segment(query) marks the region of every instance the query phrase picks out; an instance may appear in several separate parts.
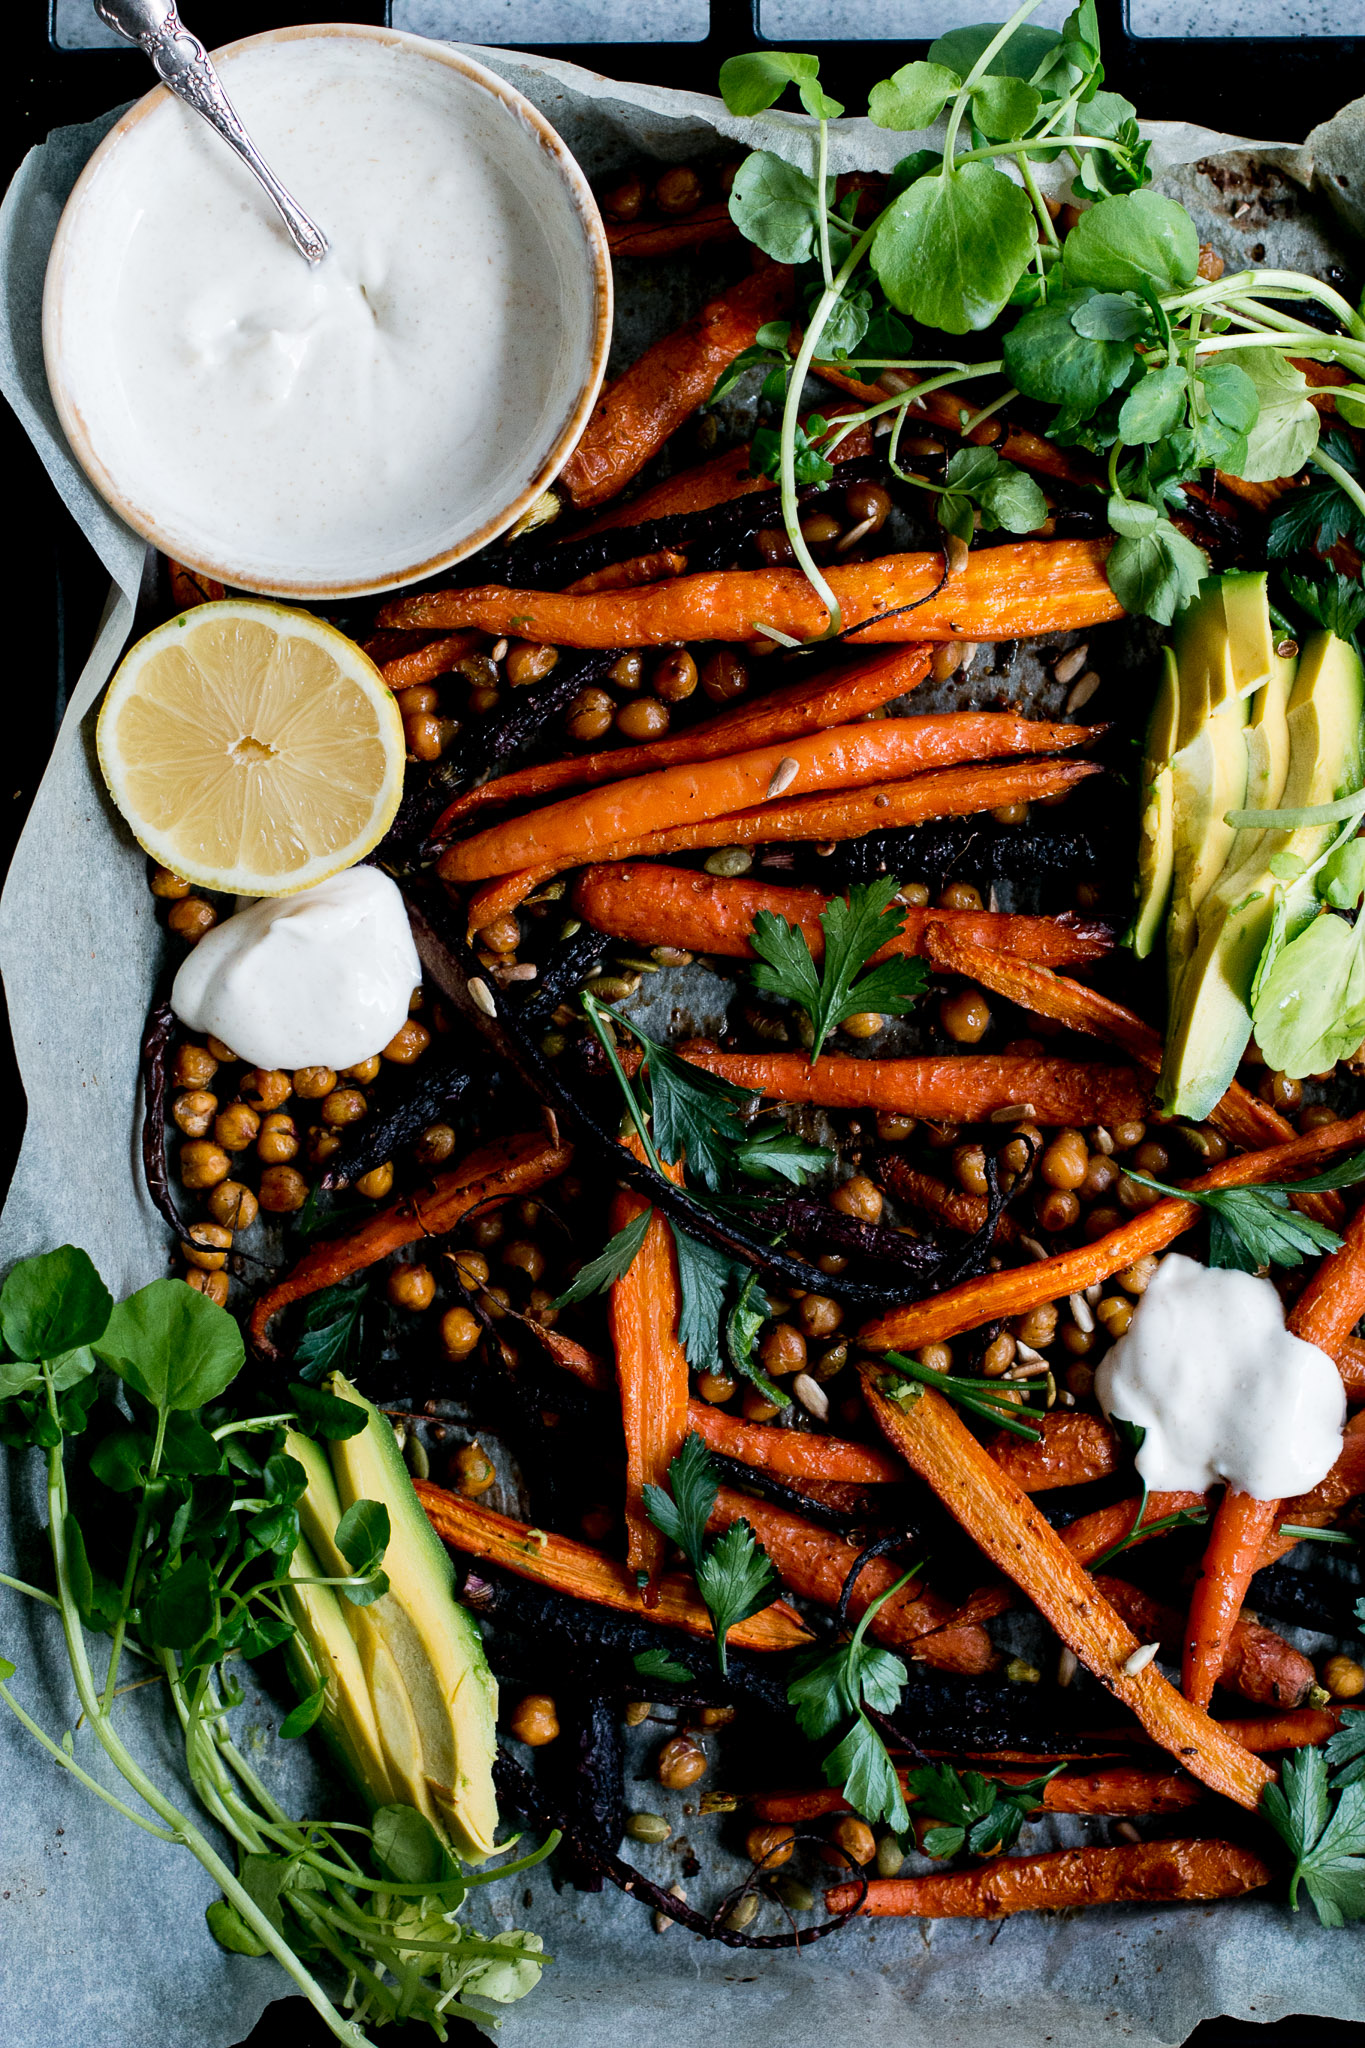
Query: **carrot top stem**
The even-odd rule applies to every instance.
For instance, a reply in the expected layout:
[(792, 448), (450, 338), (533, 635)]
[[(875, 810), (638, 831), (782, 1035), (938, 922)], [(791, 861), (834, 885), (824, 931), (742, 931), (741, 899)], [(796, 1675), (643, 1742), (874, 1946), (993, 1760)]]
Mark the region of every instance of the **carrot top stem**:
[(1034, 1443), (1041, 1441), (1041, 1433), (1015, 1415), (1017, 1386), (1008, 1389), (991, 1381), (943, 1373), (897, 1352), (886, 1352), (881, 1362), (890, 1366), (904, 1377), (935, 1389), (956, 1405), (979, 1418), (997, 1424), (1008, 1432)]

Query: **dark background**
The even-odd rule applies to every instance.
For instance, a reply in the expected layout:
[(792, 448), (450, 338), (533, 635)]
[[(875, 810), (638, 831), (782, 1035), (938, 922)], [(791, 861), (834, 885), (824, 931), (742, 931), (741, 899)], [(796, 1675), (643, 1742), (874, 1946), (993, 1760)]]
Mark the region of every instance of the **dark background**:
[[(0, 473), (6, 484), (12, 583), (5, 608), (9, 698), (4, 731), (9, 773), (0, 783), (0, 873), (8, 866), (74, 680), (89, 649), (105, 596), (104, 572), (50, 485), (35, 454), (7, 408), (0, 408)], [(1184, 118), (1234, 132), (1298, 140), (1365, 84), (1365, 35), (1354, 38), (1200, 40), (1196, 45), (1127, 37), (1121, 0), (1098, 0), (1109, 86), (1126, 94), (1150, 118)], [(60, 52), (50, 41), (47, 0), (23, 0), (6, 8), (6, 56), (0, 76), (0, 182), (7, 182), (27, 149), (56, 125), (84, 121), (147, 90), (151, 74), (139, 51)], [(704, 44), (574, 44), (549, 51), (609, 74), (710, 92), (723, 57), (762, 43), (753, 25), (753, 0), (711, 0), (712, 35)], [(326, 18), (380, 23), (387, 17), (384, 0), (356, 6), (292, 5), (283, 0), (184, 0), (189, 23), (210, 47), (271, 27)], [(1293, 2018), (1266, 2027), (1214, 2018), (1195, 2030), (1190, 2048), (1365, 2048), (1365, 2025), (1346, 2014), (1330, 2020)], [(925, 49), (923, 44), (868, 41), (805, 46), (819, 51), (827, 89), (856, 108), (870, 84)], [(271, 2006), (249, 2038), (249, 2048), (321, 2048), (331, 2038), (300, 1998)], [(7, 1032), (0, 1029), (0, 1189), (8, 1185), (23, 1128), (23, 1106)], [(488, 2038), (456, 2022), (451, 2041), (470, 2044)], [(385, 2032), (384, 2040), (419, 2039), (415, 2028)], [(982, 16), (1003, 15), (1006, 7), (982, 0)]]

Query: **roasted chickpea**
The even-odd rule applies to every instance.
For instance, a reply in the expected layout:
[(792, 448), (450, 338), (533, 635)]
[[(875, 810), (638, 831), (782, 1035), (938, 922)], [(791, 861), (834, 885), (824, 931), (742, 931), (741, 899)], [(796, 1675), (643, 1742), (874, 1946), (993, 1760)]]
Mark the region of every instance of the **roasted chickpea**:
[(939, 1018), (943, 1029), (954, 1042), (965, 1044), (978, 1043), (990, 1026), (991, 1014), (984, 997), (975, 989), (964, 989), (957, 993), (944, 998), (939, 1004)]
[(1132, 1320), (1133, 1312), (1133, 1303), (1122, 1295), (1104, 1296), (1096, 1307), (1095, 1314), (1112, 1339), (1116, 1340), (1125, 1334)]
[(472, 1313), (462, 1305), (446, 1310), (442, 1318), (440, 1328), (441, 1341), (447, 1358), (452, 1362), (458, 1363), (468, 1356), (478, 1344), (481, 1334), (481, 1327)]
[(161, 865), (152, 865), (149, 876), (149, 887), (154, 895), (164, 900), (174, 901), (182, 899), (188, 895), (192, 885)]
[(290, 1165), (270, 1165), (262, 1173), (259, 1186), (259, 1206), (269, 1213), (286, 1214), (302, 1208), (308, 1197), (308, 1184), (303, 1175)]
[(774, 1870), (789, 1861), (795, 1847), (795, 1837), (792, 1830), (779, 1824), (762, 1824), (749, 1829), (745, 1839), (745, 1852), (751, 1862), (767, 1871)]
[(957, 1147), (953, 1154), (953, 1165), (954, 1175), (960, 1187), (969, 1194), (982, 1195), (988, 1193), (989, 1185), (986, 1170), (986, 1155), (983, 1147), (977, 1143)]
[(795, 561), (795, 557), (791, 542), (783, 527), (761, 528), (753, 536), (754, 546), (764, 567), (780, 567), (789, 566)]
[(173, 903), (167, 919), (168, 928), (190, 944), (195, 943), (217, 924), (218, 914), (212, 904), (202, 898), (190, 895)]
[(232, 1244), (232, 1231), (213, 1223), (196, 1223), (190, 1226), (188, 1240), (181, 1243), (180, 1250), (187, 1263), (205, 1271), (220, 1271), (226, 1264), (227, 1254)]
[(1327, 1104), (1316, 1104), (1304, 1109), (1297, 1119), (1297, 1128), (1304, 1136), (1338, 1120), (1338, 1113)]
[(381, 1057), (377, 1053), (364, 1060), (342, 1070), (339, 1078), (343, 1081), (362, 1086), (370, 1085), (378, 1076), (381, 1070)]
[(751, 1386), (744, 1391), (742, 1403), (742, 1412), (745, 1420), (756, 1423), (764, 1423), (772, 1421), (780, 1412), (778, 1404), (768, 1401), (758, 1388)]
[(1058, 1305), (1053, 1302), (1039, 1305), (1015, 1320), (1013, 1327), (1017, 1340), (1036, 1350), (1041, 1350), (1054, 1341), (1058, 1318)]
[(1118, 1122), (1112, 1126), (1111, 1135), (1116, 1152), (1126, 1152), (1132, 1150), (1143, 1142), (1146, 1134), (1146, 1124), (1140, 1121), (1133, 1120)]
[(880, 1142), (887, 1143), (903, 1143), (915, 1132), (916, 1120), (912, 1117), (898, 1113), (881, 1112), (877, 1118), (877, 1135)]
[(367, 1106), (366, 1098), (360, 1089), (353, 1087), (338, 1087), (322, 1100), (320, 1114), (323, 1122), (335, 1128), (341, 1128), (360, 1120), (366, 1114)]
[(987, 1345), (983, 1353), (981, 1367), (984, 1377), (1001, 1378), (1014, 1362), (1016, 1351), (1015, 1338), (1007, 1332), (1001, 1332)]
[(1123, 1210), (1106, 1203), (1096, 1205), (1084, 1218), (1081, 1235), (1084, 1242), (1093, 1242), (1120, 1226), (1125, 1219)]
[(407, 753), (418, 761), (430, 762), (438, 759), (442, 751), (442, 722), (429, 712), (405, 717), (403, 722)]
[(615, 724), (622, 736), (634, 742), (643, 743), (659, 738), (668, 730), (670, 721), (667, 706), (656, 698), (642, 695), (632, 699), (620, 707), (615, 714)]
[(1157, 1269), (1158, 1261), (1154, 1255), (1145, 1255), (1117, 1274), (1118, 1283), (1125, 1293), (1136, 1298), (1145, 1293)]
[(247, 1150), (256, 1139), (261, 1127), (261, 1119), (257, 1112), (241, 1101), (229, 1104), (215, 1119), (214, 1130), (215, 1141), (226, 1151), (235, 1153)]
[(325, 1166), (340, 1150), (342, 1141), (339, 1133), (319, 1124), (312, 1124), (307, 1130), (304, 1143), (306, 1159), (315, 1167)]
[(759, 1348), (759, 1354), (763, 1369), (770, 1378), (776, 1378), (803, 1371), (806, 1361), (806, 1344), (804, 1336), (792, 1324), (780, 1322), (771, 1326), (765, 1334)]
[(703, 692), (712, 702), (724, 704), (742, 696), (749, 688), (749, 673), (746, 664), (731, 648), (717, 648), (707, 659), (700, 671), (700, 681)]
[(921, 1123), (921, 1135), (928, 1146), (936, 1151), (950, 1150), (956, 1147), (961, 1138), (961, 1129), (959, 1125), (927, 1120)]
[(190, 1267), (183, 1276), (188, 1284), (221, 1307), (226, 1307), (229, 1298), (230, 1286), (228, 1274), (223, 1270), (207, 1270), (197, 1267)]
[(1025, 800), (995, 807), (989, 813), (994, 822), (1007, 826), (1021, 825), (1027, 822), (1029, 815), (1029, 805)]
[(608, 671), (608, 682), (615, 688), (632, 694), (639, 691), (644, 681), (644, 661), (639, 651), (630, 650), (620, 655)]
[(1119, 1171), (1112, 1159), (1102, 1154), (1094, 1154), (1088, 1159), (1086, 1173), (1077, 1191), (1083, 1202), (1092, 1203), (1112, 1193), (1119, 1176)]
[(722, 1373), (704, 1373), (698, 1377), (697, 1390), (702, 1399), (714, 1405), (720, 1405), (732, 1398), (736, 1390), (737, 1382), (732, 1376)]
[(1053, 1233), (1071, 1229), (1079, 1219), (1081, 1204), (1073, 1192), (1057, 1189), (1047, 1189), (1040, 1192), (1035, 1204), (1035, 1212), (1039, 1226), (1044, 1232)]
[(1334, 1699), (1341, 1700), (1357, 1698), (1365, 1689), (1365, 1668), (1359, 1663), (1342, 1654), (1334, 1654), (1326, 1659), (1321, 1670), (1321, 1683)]
[(696, 171), (690, 165), (680, 164), (670, 167), (659, 176), (654, 185), (654, 199), (659, 211), (668, 216), (680, 216), (692, 213), (701, 203), (703, 192), (701, 181)]
[(293, 1118), (280, 1112), (274, 1112), (264, 1118), (256, 1144), (257, 1155), (265, 1165), (286, 1165), (298, 1155), (299, 1142)]
[(1165, 1146), (1154, 1140), (1147, 1139), (1134, 1150), (1132, 1163), (1136, 1170), (1157, 1178), (1169, 1170), (1169, 1154)]
[(639, 217), (644, 203), (645, 189), (643, 180), (637, 172), (630, 172), (604, 191), (601, 196), (602, 208), (609, 218), (621, 222), (633, 221)]
[(655, 1774), (660, 1784), (670, 1790), (684, 1790), (696, 1783), (705, 1773), (708, 1762), (705, 1751), (688, 1735), (680, 1735), (673, 1738), (663, 1746), (656, 1761)]
[(854, 484), (845, 492), (844, 502), (849, 518), (855, 526), (864, 526), (869, 534), (880, 530), (890, 513), (892, 501), (889, 494), (882, 486), (872, 482)]
[(290, 1097), (292, 1089), (289, 1074), (279, 1070), (250, 1069), (243, 1075), (239, 1090), (242, 1099), (252, 1108), (263, 1113), (279, 1110)]
[(1042, 1150), (1042, 1133), (1035, 1124), (1026, 1123), (1015, 1126), (1013, 1135), (1002, 1147), (998, 1156), (999, 1165), (1011, 1178), (1011, 1185), (1022, 1174), (1035, 1167)]
[(694, 693), (698, 685), (698, 668), (694, 657), (687, 648), (673, 648), (664, 652), (655, 665), (651, 677), (651, 687), (656, 697), (666, 703), (684, 701)]
[(435, 1297), (435, 1280), (429, 1268), (421, 1264), (399, 1264), (390, 1268), (387, 1281), (387, 1297), (394, 1307), (412, 1311), (423, 1311), (430, 1307)]
[(415, 1142), (413, 1149), (416, 1160), (421, 1166), (438, 1166), (450, 1158), (456, 1146), (456, 1134), (452, 1127), (443, 1123), (437, 1123), (427, 1127)]
[(823, 1860), (846, 1868), (849, 1857), (857, 1865), (864, 1866), (872, 1862), (876, 1854), (876, 1838), (867, 1823), (855, 1815), (842, 1816), (829, 1831), (832, 1847), (822, 1852)]
[(518, 921), (514, 916), (506, 915), (479, 929), (475, 936), (477, 949), (501, 955), (514, 955), (521, 942), (522, 935)]
[(464, 1445), (455, 1455), (452, 1464), (457, 1490), (467, 1497), (475, 1497), (490, 1489), (496, 1478), (495, 1468), (478, 1443)]
[(196, 1139), (182, 1145), (179, 1152), (178, 1169), (180, 1180), (188, 1190), (207, 1190), (226, 1179), (230, 1170), (229, 1156), (221, 1147), (205, 1139)]
[(615, 708), (609, 694), (599, 687), (591, 686), (580, 691), (570, 707), (566, 719), (566, 728), (571, 738), (583, 742), (594, 742), (603, 738), (610, 729)]
[(196, 1138), (206, 1136), (211, 1127), (218, 1105), (217, 1096), (205, 1090), (195, 1089), (183, 1092), (174, 1098), (171, 1112), (174, 1123), (184, 1136)]
[(410, 716), (435, 715), (439, 707), (439, 694), (433, 683), (423, 683), (409, 686), (396, 692), (396, 702), (405, 723)]
[(430, 1044), (431, 1035), (427, 1027), (414, 1017), (409, 1017), (384, 1048), (382, 1057), (395, 1064), (408, 1065), (418, 1060)]
[(185, 1042), (176, 1048), (171, 1067), (171, 1078), (176, 1087), (193, 1090), (206, 1089), (215, 1076), (219, 1063), (205, 1046)]
[(544, 1253), (538, 1245), (531, 1240), (517, 1239), (505, 1244), (500, 1253), (500, 1260), (503, 1265), (522, 1271), (533, 1284), (543, 1277), (546, 1263)]
[(492, 1211), (475, 1217), (469, 1227), (469, 1234), (479, 1248), (486, 1250), (498, 1244), (505, 1234), (505, 1220), (499, 1212)]
[(318, 1100), (329, 1094), (337, 1086), (337, 1074), (329, 1067), (315, 1066), (299, 1069), (292, 1075), (293, 1093), (302, 1100)]
[(1067, 1365), (1064, 1376), (1064, 1384), (1075, 1400), (1084, 1401), (1093, 1393), (1094, 1378), (1094, 1370), (1079, 1359)]
[(391, 1162), (383, 1162), (358, 1177), (354, 1183), (355, 1190), (364, 1197), (371, 1200), (382, 1200), (391, 1193), (394, 1179), (394, 1170)]
[(461, 1250), (454, 1255), (454, 1266), (460, 1284), (469, 1291), (476, 1291), (487, 1286), (490, 1278), (490, 1263), (480, 1252)]
[(948, 884), (941, 890), (938, 901), (939, 907), (952, 910), (981, 911), (984, 906), (980, 892), (973, 884), (961, 881), (955, 881)]
[(822, 1338), (833, 1335), (842, 1325), (843, 1310), (840, 1304), (831, 1298), (808, 1292), (796, 1305), (796, 1314), (804, 1335), (809, 1338)]
[(1293, 1115), (1301, 1108), (1303, 1099), (1303, 1082), (1282, 1072), (1268, 1071), (1261, 1080), (1258, 1092), (1264, 1100), (1283, 1115)]
[(861, 1222), (876, 1223), (880, 1220), (883, 1208), (882, 1192), (868, 1176), (855, 1174), (835, 1188), (830, 1197), (831, 1206), (843, 1214)]
[(944, 1343), (931, 1343), (920, 1348), (915, 1355), (917, 1362), (932, 1371), (947, 1373), (951, 1371), (953, 1360), (953, 1353), (951, 1347)]
[(560, 1729), (555, 1702), (552, 1697), (543, 1695), (526, 1695), (513, 1709), (508, 1725), (513, 1737), (531, 1747), (545, 1746), (558, 1738)]
[(1133, 1179), (1128, 1174), (1120, 1174), (1116, 1195), (1120, 1208), (1131, 1213), (1143, 1210), (1152, 1206), (1162, 1198), (1157, 1191)]
[(844, 1020), (839, 1028), (848, 1036), (856, 1040), (867, 1040), (881, 1033), (885, 1027), (887, 1019), (882, 1013), (871, 1011), (853, 1013)]
[(506, 679), (514, 688), (539, 681), (549, 674), (558, 663), (559, 650), (552, 645), (514, 640), (509, 646), (503, 666)]
[(1061, 1342), (1065, 1350), (1076, 1358), (1085, 1358), (1093, 1348), (1095, 1341), (1094, 1333), (1083, 1330), (1072, 1321), (1063, 1326), (1061, 1333)]
[(259, 1206), (255, 1193), (241, 1182), (229, 1179), (221, 1182), (210, 1190), (204, 1204), (213, 1221), (234, 1232), (250, 1228), (257, 1218)]
[(487, 715), (496, 709), (501, 701), (501, 693), (497, 688), (490, 685), (476, 685), (470, 688), (467, 701), (467, 708), (472, 717), (480, 718)]
[(1040, 1178), (1052, 1189), (1069, 1192), (1078, 1189), (1085, 1179), (1089, 1163), (1088, 1149), (1080, 1132), (1068, 1129), (1057, 1134), (1046, 1147), (1039, 1163)]
[(807, 544), (812, 550), (826, 549), (840, 537), (842, 530), (839, 520), (828, 512), (818, 511), (810, 514), (800, 522), (800, 529)]

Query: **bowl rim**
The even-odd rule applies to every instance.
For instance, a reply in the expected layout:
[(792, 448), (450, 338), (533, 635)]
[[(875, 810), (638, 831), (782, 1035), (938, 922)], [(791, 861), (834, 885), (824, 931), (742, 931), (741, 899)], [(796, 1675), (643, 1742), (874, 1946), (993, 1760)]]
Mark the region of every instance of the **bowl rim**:
[(507, 506), (458, 543), (376, 577), (353, 580), (263, 581), (259, 569), (244, 577), (240, 566), (196, 554), (193, 559), (159, 519), (123, 492), (95, 450), (83, 416), (61, 374), (60, 332), (75, 229), (101, 170), (127, 136), (144, 118), (173, 97), (164, 85), (155, 86), (120, 118), (92, 153), (68, 195), (54, 235), (45, 274), (42, 307), (43, 354), (48, 385), (59, 420), (75, 459), (108, 504), (131, 528), (169, 558), (232, 589), (305, 602), (344, 599), (400, 589), (450, 567), (473, 554), (513, 526), (554, 482), (579, 440), (603, 383), (613, 327), (613, 275), (607, 239), (597, 203), (584, 173), (559, 134), (534, 105), (506, 81), (455, 46), (404, 31), (369, 24), (338, 22), (279, 27), (223, 45), (212, 53), (216, 62), (267, 45), (335, 37), (402, 48), (452, 69), (494, 97), (551, 160), (575, 214), (592, 272), (593, 322), (587, 372), (572, 408), (535, 473)]

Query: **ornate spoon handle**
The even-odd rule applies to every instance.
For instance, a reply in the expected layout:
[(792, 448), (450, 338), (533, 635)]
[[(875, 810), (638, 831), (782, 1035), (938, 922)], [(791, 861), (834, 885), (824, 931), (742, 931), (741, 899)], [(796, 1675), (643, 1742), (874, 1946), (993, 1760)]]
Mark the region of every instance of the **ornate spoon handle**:
[(298, 251), (311, 263), (318, 263), (328, 250), (327, 238), (278, 181), (253, 144), (222, 85), (203, 43), (183, 26), (173, 0), (93, 0), (97, 14), (108, 26), (143, 48), (166, 87), (202, 116), (250, 169), (274, 203)]

